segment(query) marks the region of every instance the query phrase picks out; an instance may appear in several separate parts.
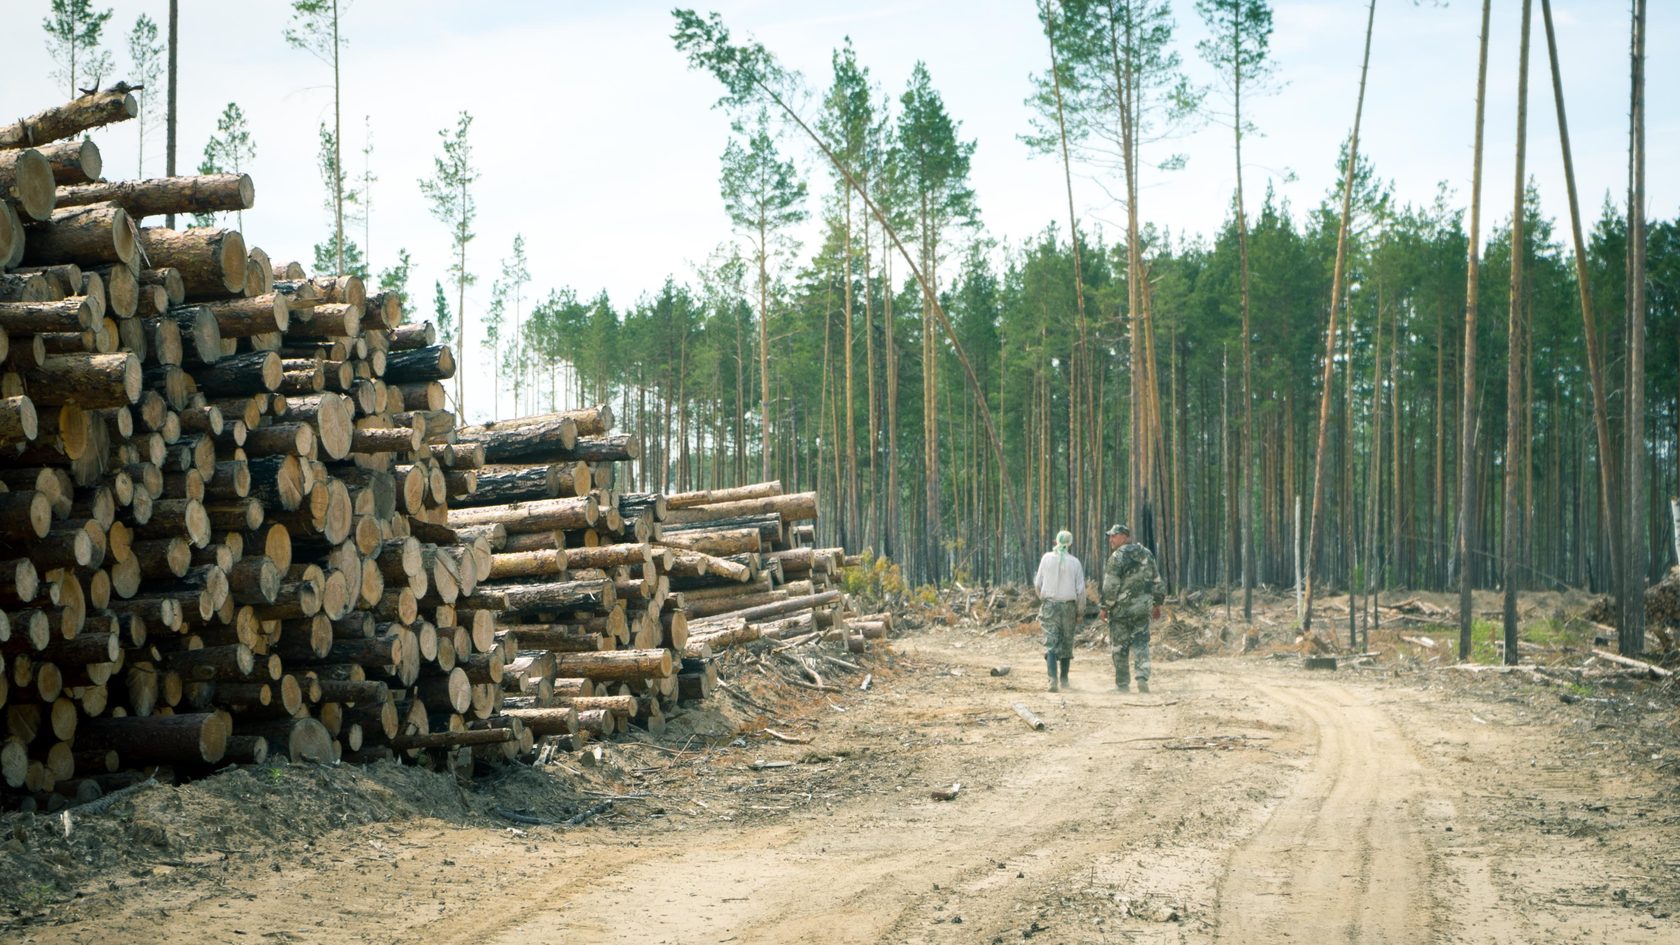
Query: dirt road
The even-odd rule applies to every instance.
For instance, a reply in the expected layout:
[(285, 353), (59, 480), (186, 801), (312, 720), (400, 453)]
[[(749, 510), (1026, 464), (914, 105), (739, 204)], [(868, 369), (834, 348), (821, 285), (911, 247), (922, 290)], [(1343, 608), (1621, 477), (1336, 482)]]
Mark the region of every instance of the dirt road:
[[(669, 763), (627, 770), (626, 789), (656, 796), (625, 801), (613, 823), (575, 830), (490, 828), (431, 821), (380, 824), (332, 832), (307, 847), (250, 859), (213, 855), (97, 890), (42, 921), (0, 932), (1, 940), (55, 943), (161, 942), (606, 943), (974, 943), (1001, 942), (1460, 943), (1680, 941), (1672, 877), (1680, 833), (1673, 788), (1640, 768), (1581, 763), (1599, 734), (1498, 694), (1471, 695), (1368, 674), (1309, 674), (1290, 663), (1212, 658), (1158, 665), (1152, 695), (1114, 693), (1104, 654), (1080, 654), (1071, 693), (1046, 694), (1031, 639), (944, 630), (897, 643), (905, 667), (882, 673), (872, 691), (809, 698), (777, 724), (812, 738), (802, 745), (755, 738), (742, 748), (663, 752)], [(1034, 733), (1010, 709), (1019, 701), (1049, 724)], [(954, 801), (933, 800), (929, 790), (961, 783)], [(985, 672), (1001, 662), (1016, 667), (1003, 679)]]

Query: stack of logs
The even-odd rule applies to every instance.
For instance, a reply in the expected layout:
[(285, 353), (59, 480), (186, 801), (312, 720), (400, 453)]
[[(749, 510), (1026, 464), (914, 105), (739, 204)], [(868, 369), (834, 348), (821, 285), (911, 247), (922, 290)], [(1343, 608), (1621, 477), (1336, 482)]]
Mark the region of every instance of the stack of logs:
[(0, 746), (0, 791), (8, 805), (51, 806), (121, 786), (165, 768), (178, 778), (281, 754), (295, 761), (407, 759), (453, 769), (570, 746), (637, 724), (657, 730), (677, 700), (703, 697), (715, 683), (712, 652), (750, 639), (843, 640), (854, 647), (890, 623), (840, 620), (842, 594), (831, 587), (845, 553), (814, 547), (815, 494), (784, 495), (778, 483), (668, 496), (615, 492), (615, 469), (639, 454), (604, 407), (457, 430), (441, 384), (456, 367), (428, 324), (404, 324), (400, 297), (367, 293), (357, 277), (309, 278), (298, 264), (276, 265), (231, 229), (153, 227), (165, 215), (250, 209), (255, 187), (241, 174), (106, 183), (95, 144), (77, 135), (135, 114), (135, 99), (120, 85), (0, 128), (0, 703), (7, 723)]

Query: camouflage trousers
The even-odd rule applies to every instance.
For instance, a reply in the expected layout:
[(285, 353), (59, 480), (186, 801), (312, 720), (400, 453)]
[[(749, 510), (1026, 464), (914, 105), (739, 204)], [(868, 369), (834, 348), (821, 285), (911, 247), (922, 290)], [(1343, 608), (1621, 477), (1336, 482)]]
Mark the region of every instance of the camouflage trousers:
[(1043, 643), (1047, 655), (1053, 655), (1059, 659), (1069, 659), (1073, 656), (1074, 640), (1078, 622), (1079, 604), (1075, 601), (1043, 600), (1040, 606), (1039, 619), (1043, 632)]
[(1135, 663), (1135, 676), (1142, 683), (1150, 678), (1151, 664), (1149, 642), (1149, 613), (1146, 611), (1138, 615), (1112, 613), (1109, 622), (1109, 634), (1111, 658), (1114, 666), (1117, 684), (1128, 683), (1132, 675), (1130, 664)]

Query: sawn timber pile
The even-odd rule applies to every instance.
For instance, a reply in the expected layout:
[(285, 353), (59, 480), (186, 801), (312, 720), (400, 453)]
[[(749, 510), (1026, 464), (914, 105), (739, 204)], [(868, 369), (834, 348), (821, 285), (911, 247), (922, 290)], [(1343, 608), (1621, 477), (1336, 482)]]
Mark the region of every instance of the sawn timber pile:
[(159, 227), (163, 215), (249, 210), (256, 194), (250, 177), (231, 174), (108, 183), (86, 131), (135, 116), (135, 98), (120, 84), (0, 129), (0, 709), (0, 799), (9, 807), (51, 808), (158, 775), (182, 778), (282, 754), (295, 761), (403, 759), (453, 769), (546, 753), (636, 723), (654, 729), (679, 698), (702, 698), (714, 682), (711, 651), (765, 635), (860, 641), (870, 622), (847, 629), (832, 581), (844, 553), (812, 548), (815, 494), (783, 495), (778, 484), (669, 496), (616, 494), (613, 468), (638, 454), (605, 407), (458, 431), (439, 382), (454, 375), (454, 358), (427, 324), (404, 324), (402, 298), (368, 293), (357, 277), (309, 277), (297, 263), (277, 265), (233, 229)]

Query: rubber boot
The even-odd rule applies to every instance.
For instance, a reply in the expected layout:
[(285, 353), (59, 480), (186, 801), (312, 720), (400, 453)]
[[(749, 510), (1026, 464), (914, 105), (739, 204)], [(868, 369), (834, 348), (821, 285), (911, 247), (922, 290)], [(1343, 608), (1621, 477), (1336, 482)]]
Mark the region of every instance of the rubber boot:
[(1064, 687), (1069, 687), (1069, 671), (1071, 662), (1071, 658), (1062, 658), (1060, 661), (1060, 685)]
[(1057, 659), (1053, 652), (1045, 655), (1048, 671), (1049, 680), (1048, 691), (1054, 693), (1059, 691), (1056, 667)]
[(1137, 691), (1140, 693), (1146, 694), (1150, 691), (1148, 681), (1140, 678), (1137, 684)]
[(1115, 678), (1117, 690), (1121, 692), (1130, 692), (1129, 680), (1128, 676), (1117, 673)]

